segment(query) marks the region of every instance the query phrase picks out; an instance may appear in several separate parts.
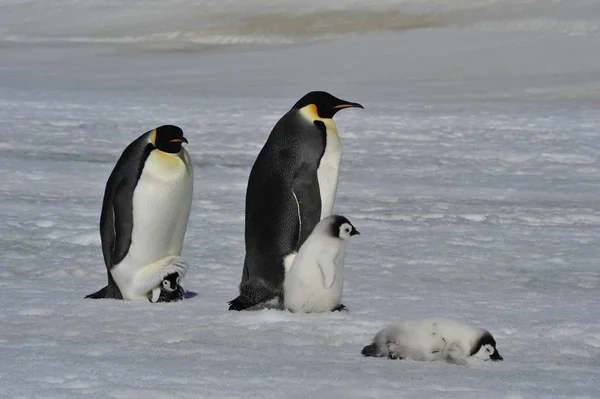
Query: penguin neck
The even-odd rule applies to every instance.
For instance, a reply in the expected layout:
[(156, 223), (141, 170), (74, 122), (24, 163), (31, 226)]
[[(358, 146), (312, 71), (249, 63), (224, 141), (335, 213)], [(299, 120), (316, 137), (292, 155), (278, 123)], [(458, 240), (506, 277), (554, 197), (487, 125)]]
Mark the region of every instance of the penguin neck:
[(332, 134), (337, 136), (337, 129), (333, 119), (329, 118), (321, 118), (318, 114), (317, 108), (315, 104), (310, 104), (306, 106), (299, 109), (300, 115), (306, 120), (311, 123), (313, 123), (317, 120), (322, 121), (325, 125), (328, 135)]

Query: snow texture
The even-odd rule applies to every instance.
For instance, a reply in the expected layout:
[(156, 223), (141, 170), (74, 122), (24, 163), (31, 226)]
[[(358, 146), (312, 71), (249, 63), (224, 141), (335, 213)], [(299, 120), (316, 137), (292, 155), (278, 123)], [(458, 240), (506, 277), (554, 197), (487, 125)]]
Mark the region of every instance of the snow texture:
[[(258, 5), (244, 1), (150, 1), (0, 0), (0, 302), (0, 396), (10, 398), (254, 398), (275, 397), (298, 398), (600, 398), (600, 214), (598, 196), (600, 189), (600, 4), (594, 0), (367, 1), (363, 2), (267, 0)], [(347, 250), (343, 299), (350, 312), (299, 314), (276, 310), (228, 312), (226, 302), (236, 296), (242, 270), (245, 186), (251, 166), (275, 122), (306, 92), (319, 89), (364, 105), (366, 110), (342, 111), (335, 117), (344, 151), (334, 212), (347, 216), (362, 234)], [(177, 124), (184, 130), (195, 171), (192, 212), (182, 256), (190, 265), (184, 282), (188, 298), (175, 304), (82, 299), (106, 283), (98, 226), (104, 183), (125, 146), (145, 131), (164, 124)], [(359, 353), (380, 329), (394, 321), (437, 316), (451, 317), (490, 330), (505, 361), (467, 366), (367, 358)]]

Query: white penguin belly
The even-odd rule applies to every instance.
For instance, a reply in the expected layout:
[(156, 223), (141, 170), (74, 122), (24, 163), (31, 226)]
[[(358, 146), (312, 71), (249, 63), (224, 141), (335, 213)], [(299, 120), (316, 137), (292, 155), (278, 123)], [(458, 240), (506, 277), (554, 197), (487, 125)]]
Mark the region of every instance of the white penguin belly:
[(183, 149), (180, 156), (168, 154), (155, 150), (150, 153), (133, 194), (133, 225), (131, 245), (127, 254), (123, 260), (110, 270), (125, 299), (146, 299), (146, 292), (134, 292), (133, 287), (135, 278), (140, 270), (168, 256), (180, 256), (190, 212), (193, 188), (193, 181), (191, 165), (187, 152)]
[(335, 200), (338, 182), (339, 170), (342, 152), (340, 139), (335, 125), (332, 120), (322, 120), (326, 123), (327, 133), (325, 150), (317, 170), (317, 177), (319, 185), (321, 201), (321, 215), (320, 220), (332, 214)]

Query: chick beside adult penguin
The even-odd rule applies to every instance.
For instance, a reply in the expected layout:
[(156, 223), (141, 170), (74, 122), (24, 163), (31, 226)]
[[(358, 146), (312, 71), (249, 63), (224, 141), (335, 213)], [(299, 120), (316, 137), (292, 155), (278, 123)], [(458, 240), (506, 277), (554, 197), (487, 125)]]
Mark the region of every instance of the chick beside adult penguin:
[(254, 163), (249, 177), (246, 195), (245, 224), (245, 244), (246, 250), (239, 296), (229, 302), (229, 310), (243, 310), (275, 300), (279, 302), (283, 299), (283, 285), (285, 274), (298, 250), (321, 219), (332, 214), (336, 194), (341, 156), (341, 145), (336, 126), (332, 119), (337, 112), (343, 109), (353, 107), (364, 108), (360, 104), (342, 100), (324, 91), (314, 91), (305, 95), (278, 121)]
[(360, 234), (353, 225), (346, 217), (339, 215), (332, 215), (321, 220), (301, 247), (284, 279), (284, 307), (292, 312), (325, 312), (347, 309), (341, 302), (344, 277), (344, 264), (347, 244), (347, 240), (352, 236)]
[(126, 148), (117, 162), (106, 184), (100, 220), (100, 231), (103, 255), (108, 277), (108, 285), (85, 298), (107, 298), (137, 300), (148, 300), (148, 294), (162, 283), (166, 276), (176, 272), (181, 280), (187, 271), (187, 264), (181, 257), (182, 247), (190, 213), (193, 189), (192, 164), (188, 153), (182, 146), (187, 140), (178, 126), (164, 125), (143, 134)]

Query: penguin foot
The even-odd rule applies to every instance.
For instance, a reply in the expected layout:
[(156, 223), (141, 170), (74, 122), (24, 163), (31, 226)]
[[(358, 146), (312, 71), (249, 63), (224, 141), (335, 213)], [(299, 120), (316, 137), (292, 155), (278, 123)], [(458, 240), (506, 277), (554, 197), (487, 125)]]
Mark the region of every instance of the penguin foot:
[(106, 298), (106, 295), (107, 287), (103, 287), (103, 288), (96, 292), (85, 296), (86, 299), (99, 299)]
[(228, 302), (229, 306), (229, 311), (240, 311), (245, 310), (257, 304), (251, 303), (250, 303), (242, 299), (240, 298), (242, 297), (238, 297)]
[(121, 292), (117, 286), (109, 283), (109, 284), (98, 291), (88, 295), (84, 297), (87, 299), (123, 299)]
[(335, 311), (349, 311), (349, 310), (345, 305), (341, 304), (339, 305), (333, 309), (332, 308), (332, 312)]

